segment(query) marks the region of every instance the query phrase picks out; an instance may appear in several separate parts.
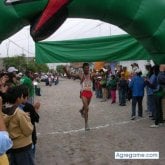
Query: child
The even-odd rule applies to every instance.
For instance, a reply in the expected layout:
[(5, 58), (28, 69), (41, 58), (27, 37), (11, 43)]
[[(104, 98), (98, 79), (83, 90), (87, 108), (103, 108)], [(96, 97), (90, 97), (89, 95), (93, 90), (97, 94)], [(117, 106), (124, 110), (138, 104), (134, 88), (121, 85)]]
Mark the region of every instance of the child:
[[(27, 102), (26, 98), (19, 106), (24, 112), (29, 113), (31, 121), (31, 124), (32, 122), (34, 128), (32, 134), (32, 145), (33, 143), (32, 149), (34, 157), (35, 157), (35, 146), (37, 142), (37, 136), (35, 123), (38, 123), (39, 121), (39, 116), (37, 112), (40, 107), (40, 102), (37, 102), (33, 105)], [(20, 87), (22, 91), (24, 96), (27, 96), (28, 94), (28, 89), (27, 87), (22, 85), (21, 87), (20, 85)]]
[(111, 79), (109, 80), (107, 84), (108, 88), (110, 88), (110, 92), (112, 101), (111, 104), (115, 103), (116, 101), (116, 96), (117, 82), (115, 76), (116, 75), (111, 75)]
[(95, 86), (96, 98), (102, 98), (102, 92), (101, 83), (100, 85), (101, 78), (99, 77), (97, 77), (95, 81)]
[(10, 107), (4, 109), (3, 111), (5, 114), (4, 116), (5, 124), (9, 133), (10, 137), (11, 138), (13, 142), (13, 146), (9, 153), (10, 155), (10, 164), (13, 165), (34, 165), (34, 163), (32, 151), (32, 136), (33, 126), (30, 119), (29, 115), (19, 108), (19, 105), (23, 103), (27, 98), (28, 97), (27, 95), (23, 95), (22, 85), (14, 87), (13, 87), (8, 90), (7, 95), (7, 100), (10, 105)]

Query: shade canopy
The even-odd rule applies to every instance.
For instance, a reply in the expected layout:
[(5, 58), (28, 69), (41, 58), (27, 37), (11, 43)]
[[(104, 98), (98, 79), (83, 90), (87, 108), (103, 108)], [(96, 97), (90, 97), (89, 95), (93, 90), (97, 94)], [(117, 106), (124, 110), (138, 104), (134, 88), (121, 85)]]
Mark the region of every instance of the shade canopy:
[(83, 61), (84, 62), (105, 61), (110, 61), (108, 62), (117, 61), (139, 60), (150, 60), (152, 59), (150, 55), (149, 54), (138, 41), (129, 35), (125, 34), (124, 35), (120, 35), (108, 37), (99, 37), (95, 38), (79, 39), (75, 40), (59, 41), (55, 41), (39, 42), (35, 43), (36, 61), (38, 63), (48, 63), (69, 62), (79, 62)]
[[(26, 25), (30, 25), (30, 33), (34, 41), (38, 42), (45, 39), (56, 31), (63, 23), (67, 18), (82, 18), (99, 20), (116, 25), (132, 36), (134, 38), (139, 41), (147, 51), (155, 62), (163, 64), (165, 63), (165, 20), (164, 22), (165, 14), (165, 0), (0, 0), (0, 42), (1, 42), (9, 37), (14, 34)], [(106, 50), (106, 55), (102, 53), (103, 54), (96, 58), (95, 59), (101, 58), (109, 60), (116, 60), (116, 57), (119, 56), (118, 60), (126, 60), (125, 52), (123, 55), (118, 49), (118, 52), (112, 52), (116, 55), (111, 56), (110, 57)], [(89, 61), (93, 61), (94, 54), (89, 55), (90, 51), (85, 55), (91, 57), (91, 59), (82, 56), (81, 51), (79, 51), (80, 56), (84, 61), (84, 58)], [(78, 59), (71, 58), (70, 61), (75, 61)], [(66, 56), (64, 52), (61, 52), (60, 55), (64, 55)], [(62, 58), (58, 60), (63, 60), (66, 58), (60, 57)], [(132, 56), (133, 56), (132, 61), (135, 58), (133, 53)], [(130, 47), (134, 47), (133, 43)], [(93, 49), (96, 57), (96, 53), (97, 54)], [(122, 56), (120, 56), (116, 53), (118, 53)], [(130, 58), (130, 52), (128, 57)]]

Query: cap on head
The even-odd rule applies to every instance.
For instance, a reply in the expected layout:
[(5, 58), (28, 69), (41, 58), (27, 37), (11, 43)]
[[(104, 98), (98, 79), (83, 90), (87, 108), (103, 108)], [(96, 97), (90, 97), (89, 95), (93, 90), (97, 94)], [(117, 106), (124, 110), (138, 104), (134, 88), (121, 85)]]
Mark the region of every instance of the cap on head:
[(17, 72), (18, 70), (14, 67), (9, 67), (7, 71), (7, 72), (12, 73), (13, 72)]

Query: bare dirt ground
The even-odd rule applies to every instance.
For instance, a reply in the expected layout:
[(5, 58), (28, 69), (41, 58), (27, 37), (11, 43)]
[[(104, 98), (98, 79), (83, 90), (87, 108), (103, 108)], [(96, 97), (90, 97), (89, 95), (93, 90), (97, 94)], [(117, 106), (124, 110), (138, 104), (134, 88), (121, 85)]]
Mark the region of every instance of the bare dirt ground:
[[(84, 121), (78, 112), (82, 105), (79, 95), (80, 85), (78, 80), (59, 79), (61, 80), (57, 86), (54, 85), (50, 87), (41, 83), (42, 95), (41, 97), (36, 97), (36, 100), (41, 100), (40, 119), (40, 123), (37, 124), (38, 140), (36, 151), (36, 164), (39, 165), (165, 165), (165, 127), (153, 128), (149, 128), (149, 125), (153, 124), (153, 121), (148, 118), (148, 116), (144, 110), (144, 116), (142, 119), (138, 119), (134, 121), (130, 120), (131, 108), (131, 103), (127, 102), (127, 106), (123, 107), (119, 106), (118, 103), (111, 105), (109, 100), (106, 102), (102, 102), (94, 96), (90, 106), (89, 117), (89, 123), (91, 130), (89, 131), (84, 131)], [(147, 152), (154, 151), (158, 151), (161, 157), (157, 160), (119, 160), (115, 159), (115, 152), (119, 151), (122, 152), (132, 151), (136, 152), (141, 151)], [(144, 108), (146, 104), (144, 99)]]

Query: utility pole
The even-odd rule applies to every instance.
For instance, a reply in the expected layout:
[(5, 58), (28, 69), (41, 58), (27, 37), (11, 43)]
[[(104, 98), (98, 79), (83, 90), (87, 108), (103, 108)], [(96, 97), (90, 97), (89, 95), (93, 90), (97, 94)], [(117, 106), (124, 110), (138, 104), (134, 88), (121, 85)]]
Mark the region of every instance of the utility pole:
[(109, 31), (110, 37), (112, 35), (111, 32), (111, 24), (109, 24)]
[(29, 28), (27, 29), (27, 33), (28, 37), (27, 35), (28, 42), (28, 46), (27, 59), (27, 66), (29, 62)]
[(7, 55), (8, 59), (9, 57), (9, 51), (10, 41), (9, 39), (7, 44), (6, 42)]

